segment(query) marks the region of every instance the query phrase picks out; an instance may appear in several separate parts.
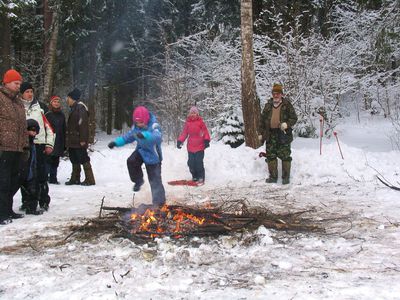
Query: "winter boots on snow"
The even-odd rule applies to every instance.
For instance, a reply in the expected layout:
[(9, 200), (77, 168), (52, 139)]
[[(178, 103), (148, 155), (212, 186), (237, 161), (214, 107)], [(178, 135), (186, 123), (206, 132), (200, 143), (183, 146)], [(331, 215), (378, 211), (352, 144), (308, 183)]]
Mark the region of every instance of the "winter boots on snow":
[(81, 168), (80, 164), (73, 164), (72, 167), (72, 172), (70, 180), (65, 183), (67, 185), (79, 185), (88, 186), (95, 185), (95, 180), (92, 168), (90, 162), (83, 163), (83, 167), (85, 175), (85, 179), (81, 184), (80, 179)]
[[(276, 183), (278, 178), (278, 170), (277, 166), (278, 164), (277, 160), (273, 160), (268, 162), (269, 177), (266, 180), (267, 183)], [(282, 161), (282, 184), (285, 185), (290, 183), (290, 179), (291, 161)]]

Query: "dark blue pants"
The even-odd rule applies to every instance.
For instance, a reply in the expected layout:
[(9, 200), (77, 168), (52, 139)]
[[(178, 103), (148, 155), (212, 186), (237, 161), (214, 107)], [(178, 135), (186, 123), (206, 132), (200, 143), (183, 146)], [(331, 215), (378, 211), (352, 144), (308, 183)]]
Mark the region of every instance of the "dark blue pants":
[(57, 172), (60, 161), (60, 157), (58, 156), (51, 156), (51, 155), (47, 157), (46, 164), (46, 173), (47, 171), (49, 181), (57, 181)]
[(42, 207), (46, 205), (48, 206), (50, 202), (49, 189), (47, 181), (48, 177), (46, 169), (46, 164), (47, 156), (44, 152), (45, 148), (45, 144), (36, 144), (36, 152), (37, 164), (36, 169), (37, 173), (38, 191), (37, 190), (39, 205)]
[(18, 190), (20, 181), (19, 173), (19, 169), (21, 157), (22, 152), (6, 151), (0, 151), (0, 213), (0, 217), (5, 218), (12, 215), (13, 197)]
[(189, 169), (193, 179), (202, 180), (206, 179), (205, 178), (205, 172), (203, 160), (204, 160), (204, 151), (199, 151), (194, 153), (188, 152), (188, 160), (187, 164), (189, 167)]
[[(156, 164), (151, 164), (153, 165), (145, 164), (147, 172), (148, 179), (150, 184), (152, 195), (152, 201), (153, 205), (161, 206), (161, 205), (165, 204), (166, 200), (164, 187), (162, 183), (161, 172), (161, 163)], [(137, 184), (143, 183), (143, 173), (142, 169), (143, 159), (138, 151), (134, 151), (131, 155), (127, 160), (127, 164), (130, 177), (131, 181)]]

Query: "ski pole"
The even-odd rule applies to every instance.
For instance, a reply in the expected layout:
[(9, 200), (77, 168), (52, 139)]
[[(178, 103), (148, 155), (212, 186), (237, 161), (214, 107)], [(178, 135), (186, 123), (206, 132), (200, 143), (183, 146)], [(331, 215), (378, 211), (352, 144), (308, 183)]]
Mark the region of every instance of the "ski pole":
[(324, 120), (322, 115), (320, 115), (320, 155), (322, 155), (322, 142), (323, 132)]
[(340, 145), (337, 135), (337, 133), (335, 130), (333, 133), (336, 139), (338, 146), (342, 159), (344, 159)]

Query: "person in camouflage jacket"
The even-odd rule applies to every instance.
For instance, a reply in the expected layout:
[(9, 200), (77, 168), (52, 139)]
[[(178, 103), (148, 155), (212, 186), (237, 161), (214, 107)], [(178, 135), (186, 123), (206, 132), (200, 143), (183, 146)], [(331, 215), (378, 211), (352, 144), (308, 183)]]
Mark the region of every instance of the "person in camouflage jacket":
[(293, 139), (292, 129), (297, 121), (297, 115), (292, 105), (287, 99), (283, 97), (283, 89), (281, 84), (274, 84), (272, 91), (272, 97), (266, 104), (261, 114), (259, 130), (261, 140), (266, 142), (266, 160), (268, 164), (269, 176), (266, 180), (267, 183), (276, 183), (278, 178), (277, 158), (281, 159), (282, 163), (282, 184), (289, 184), (292, 157), (291, 159), (291, 143)]

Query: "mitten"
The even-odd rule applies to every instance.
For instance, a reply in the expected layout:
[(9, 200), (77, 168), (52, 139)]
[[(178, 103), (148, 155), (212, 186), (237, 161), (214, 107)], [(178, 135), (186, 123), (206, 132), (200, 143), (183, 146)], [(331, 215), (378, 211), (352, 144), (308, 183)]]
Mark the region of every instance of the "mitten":
[(113, 140), (113, 142), (110, 142), (108, 145), (109, 148), (112, 149), (116, 146), (116, 144)]
[(178, 140), (177, 143), (177, 148), (180, 149), (182, 148), (182, 144), (184, 144), (182, 142)]
[(204, 140), (204, 144), (205, 148), (208, 148), (210, 145), (210, 141), (208, 140)]
[(44, 152), (46, 155), (50, 155), (53, 151), (53, 148), (46, 146)]
[(288, 127), (287, 123), (285, 122), (284, 122), (280, 124), (280, 129), (283, 131), (285, 131)]

